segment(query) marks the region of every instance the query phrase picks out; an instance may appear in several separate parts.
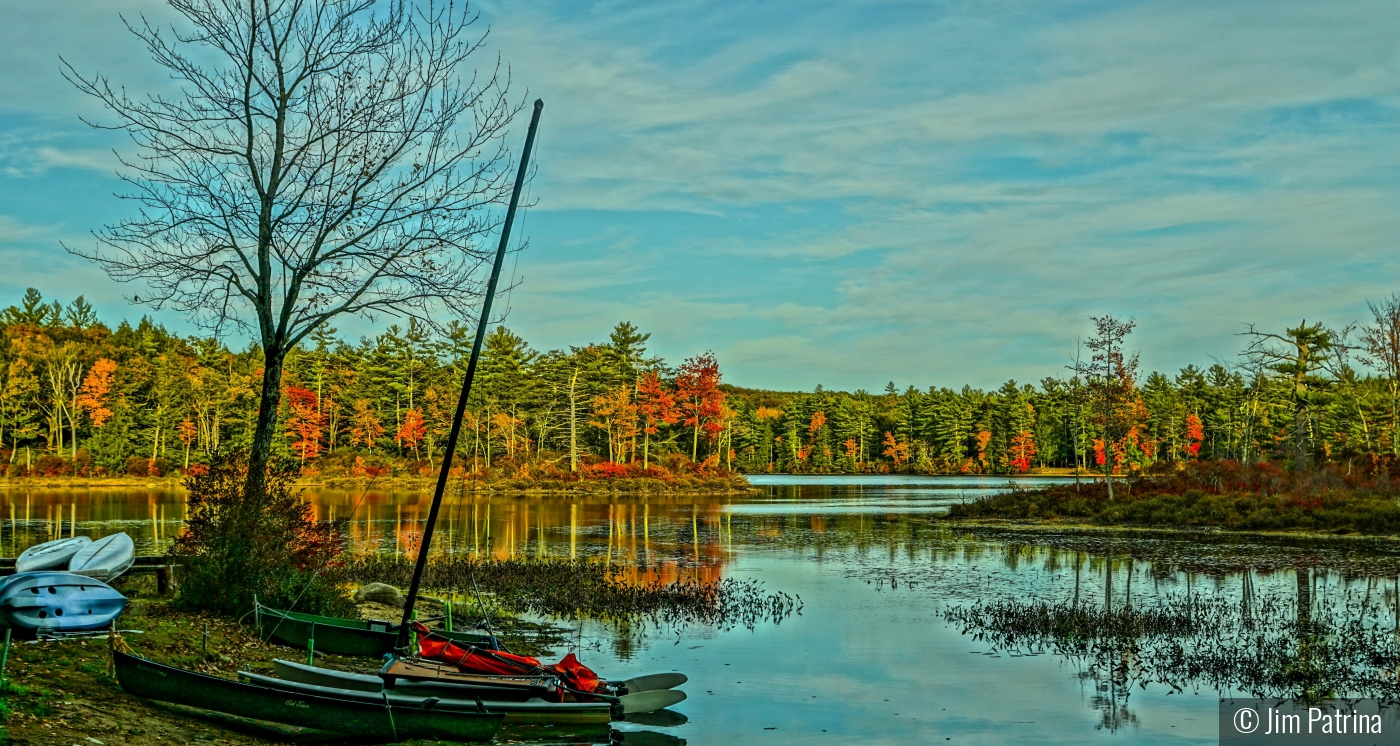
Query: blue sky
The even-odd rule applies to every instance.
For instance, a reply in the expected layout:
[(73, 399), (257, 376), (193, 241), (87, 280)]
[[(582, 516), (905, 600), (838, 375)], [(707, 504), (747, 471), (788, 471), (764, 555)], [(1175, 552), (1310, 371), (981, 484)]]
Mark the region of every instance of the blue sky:
[[(1337, 326), (1365, 319), (1367, 302), (1400, 289), (1400, 4), (1375, 1), (1106, 3), (660, 2), (491, 2), (477, 5), (491, 29), (489, 51), (510, 64), (518, 91), (546, 99), (532, 209), (523, 225), (531, 247), (519, 256), (507, 323), (541, 349), (599, 339), (622, 318), (653, 332), (652, 349), (674, 360), (712, 348), (733, 384), (778, 388), (980, 385), (1060, 375), (1092, 313), (1135, 316), (1144, 366), (1163, 370), (1235, 359), (1243, 323), (1279, 329), (1304, 317)], [(117, 285), (58, 246), (127, 213), (113, 196), (116, 138), (83, 127), (76, 116), (97, 112), (60, 79), (58, 56), (146, 91), (166, 84), (120, 25), (118, 13), (166, 15), (160, 3), (126, 0), (0, 3), (0, 297), (15, 298), (30, 284), (64, 301), (81, 292), (109, 319), (141, 314), (121, 299), (140, 289)], [(358, 334), (372, 328), (348, 321), (337, 325)]]

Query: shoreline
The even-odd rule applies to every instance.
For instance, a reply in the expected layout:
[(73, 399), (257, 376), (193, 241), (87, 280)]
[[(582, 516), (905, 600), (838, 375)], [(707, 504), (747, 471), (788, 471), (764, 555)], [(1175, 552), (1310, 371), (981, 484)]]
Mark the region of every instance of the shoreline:
[[(676, 494), (743, 495), (755, 493), (760, 489), (740, 475), (734, 477), (717, 477), (669, 482), (664, 480), (616, 478), (606, 479), (529, 481), (510, 479), (481, 482), (473, 480), (453, 479), (448, 485), (448, 490), (464, 490), (472, 493), (538, 495), (565, 493), (598, 494)], [(144, 489), (170, 491), (184, 491), (183, 476), (164, 477), (29, 477), (0, 479), (0, 493), (29, 491), (62, 490)], [(357, 477), (329, 477), (317, 475), (296, 480), (295, 486), (299, 488), (344, 489), (374, 489), (402, 491), (431, 491), (436, 485), (436, 477), (406, 476), (377, 478)]]
[(983, 518), (963, 518), (938, 515), (929, 520), (936, 525), (974, 529), (996, 529), (1028, 533), (1047, 533), (1059, 531), (1070, 533), (1091, 534), (1121, 533), (1181, 538), (1196, 536), (1250, 538), (1277, 538), (1340, 541), (1374, 541), (1400, 544), (1400, 534), (1326, 533), (1290, 530), (1233, 529), (1215, 526), (1190, 526), (1182, 527), (1150, 526), (1135, 524), (1097, 524), (1068, 521)]

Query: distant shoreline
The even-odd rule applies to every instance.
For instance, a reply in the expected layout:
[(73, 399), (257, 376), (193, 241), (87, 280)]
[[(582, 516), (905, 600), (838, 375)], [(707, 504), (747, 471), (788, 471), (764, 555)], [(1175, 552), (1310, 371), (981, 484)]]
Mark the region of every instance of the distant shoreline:
[[(576, 480), (542, 480), (502, 479), (486, 481), (454, 479), (449, 483), (449, 489), (466, 488), (469, 492), (490, 493), (540, 494), (576, 493), (585, 494), (707, 494), (737, 495), (750, 494), (757, 489), (742, 475), (688, 478), (673, 481), (648, 478), (605, 478)], [(142, 489), (184, 492), (183, 475), (163, 477), (29, 477), (0, 479), (0, 493), (20, 491), (86, 489)], [(356, 489), (370, 486), (382, 490), (429, 491), (436, 485), (436, 477), (404, 476), (376, 478), (358, 477), (329, 477), (317, 475), (299, 479), (295, 485), (301, 488)]]

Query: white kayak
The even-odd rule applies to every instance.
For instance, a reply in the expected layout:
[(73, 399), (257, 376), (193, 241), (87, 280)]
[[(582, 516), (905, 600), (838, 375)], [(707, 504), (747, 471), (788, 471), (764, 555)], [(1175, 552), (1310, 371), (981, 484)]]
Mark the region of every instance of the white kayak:
[(75, 536), (37, 544), (27, 549), (17, 558), (15, 572), (20, 573), (54, 569), (65, 569), (74, 555), (92, 542), (88, 536)]
[(134, 545), (131, 538), (124, 531), (95, 540), (75, 554), (69, 564), (68, 572), (109, 581), (121, 575), (129, 569), (134, 562)]

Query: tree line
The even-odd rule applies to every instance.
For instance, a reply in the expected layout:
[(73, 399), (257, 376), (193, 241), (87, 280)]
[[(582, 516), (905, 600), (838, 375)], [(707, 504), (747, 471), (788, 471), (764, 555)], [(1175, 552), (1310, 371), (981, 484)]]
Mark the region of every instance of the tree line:
[[(468, 470), (485, 474), (545, 461), (564, 471), (616, 477), (681, 466), (751, 472), (1023, 473), (1045, 466), (1125, 474), (1197, 459), (1285, 462), (1296, 468), (1400, 454), (1400, 299), (1373, 305), (1373, 324), (1336, 330), (1305, 322), (1277, 333), (1247, 329), (1239, 362), (1140, 375), (1136, 355), (1126, 351), (1133, 322), (1099, 316), (1072, 365), (1033, 384), (1008, 381), (997, 389), (885, 386), (883, 391), (778, 392), (723, 385), (719, 363), (710, 352), (671, 365), (646, 350), (650, 335), (623, 321), (599, 342), (541, 353), (504, 326), (489, 331), (458, 452)], [(235, 351), (212, 337), (178, 336), (147, 319), (108, 328), (81, 297), (64, 306), (32, 290), (0, 316), (0, 449), (10, 474), (150, 474), (198, 466), (222, 450), (249, 449), (256, 429), (264, 357), (257, 344)], [(334, 328), (320, 327), (287, 355), (282, 375), (275, 453), (314, 468), (369, 474), (387, 470), (428, 473), (440, 457), (474, 330), (452, 323), (441, 334), (411, 320), (355, 342), (338, 338)]]

